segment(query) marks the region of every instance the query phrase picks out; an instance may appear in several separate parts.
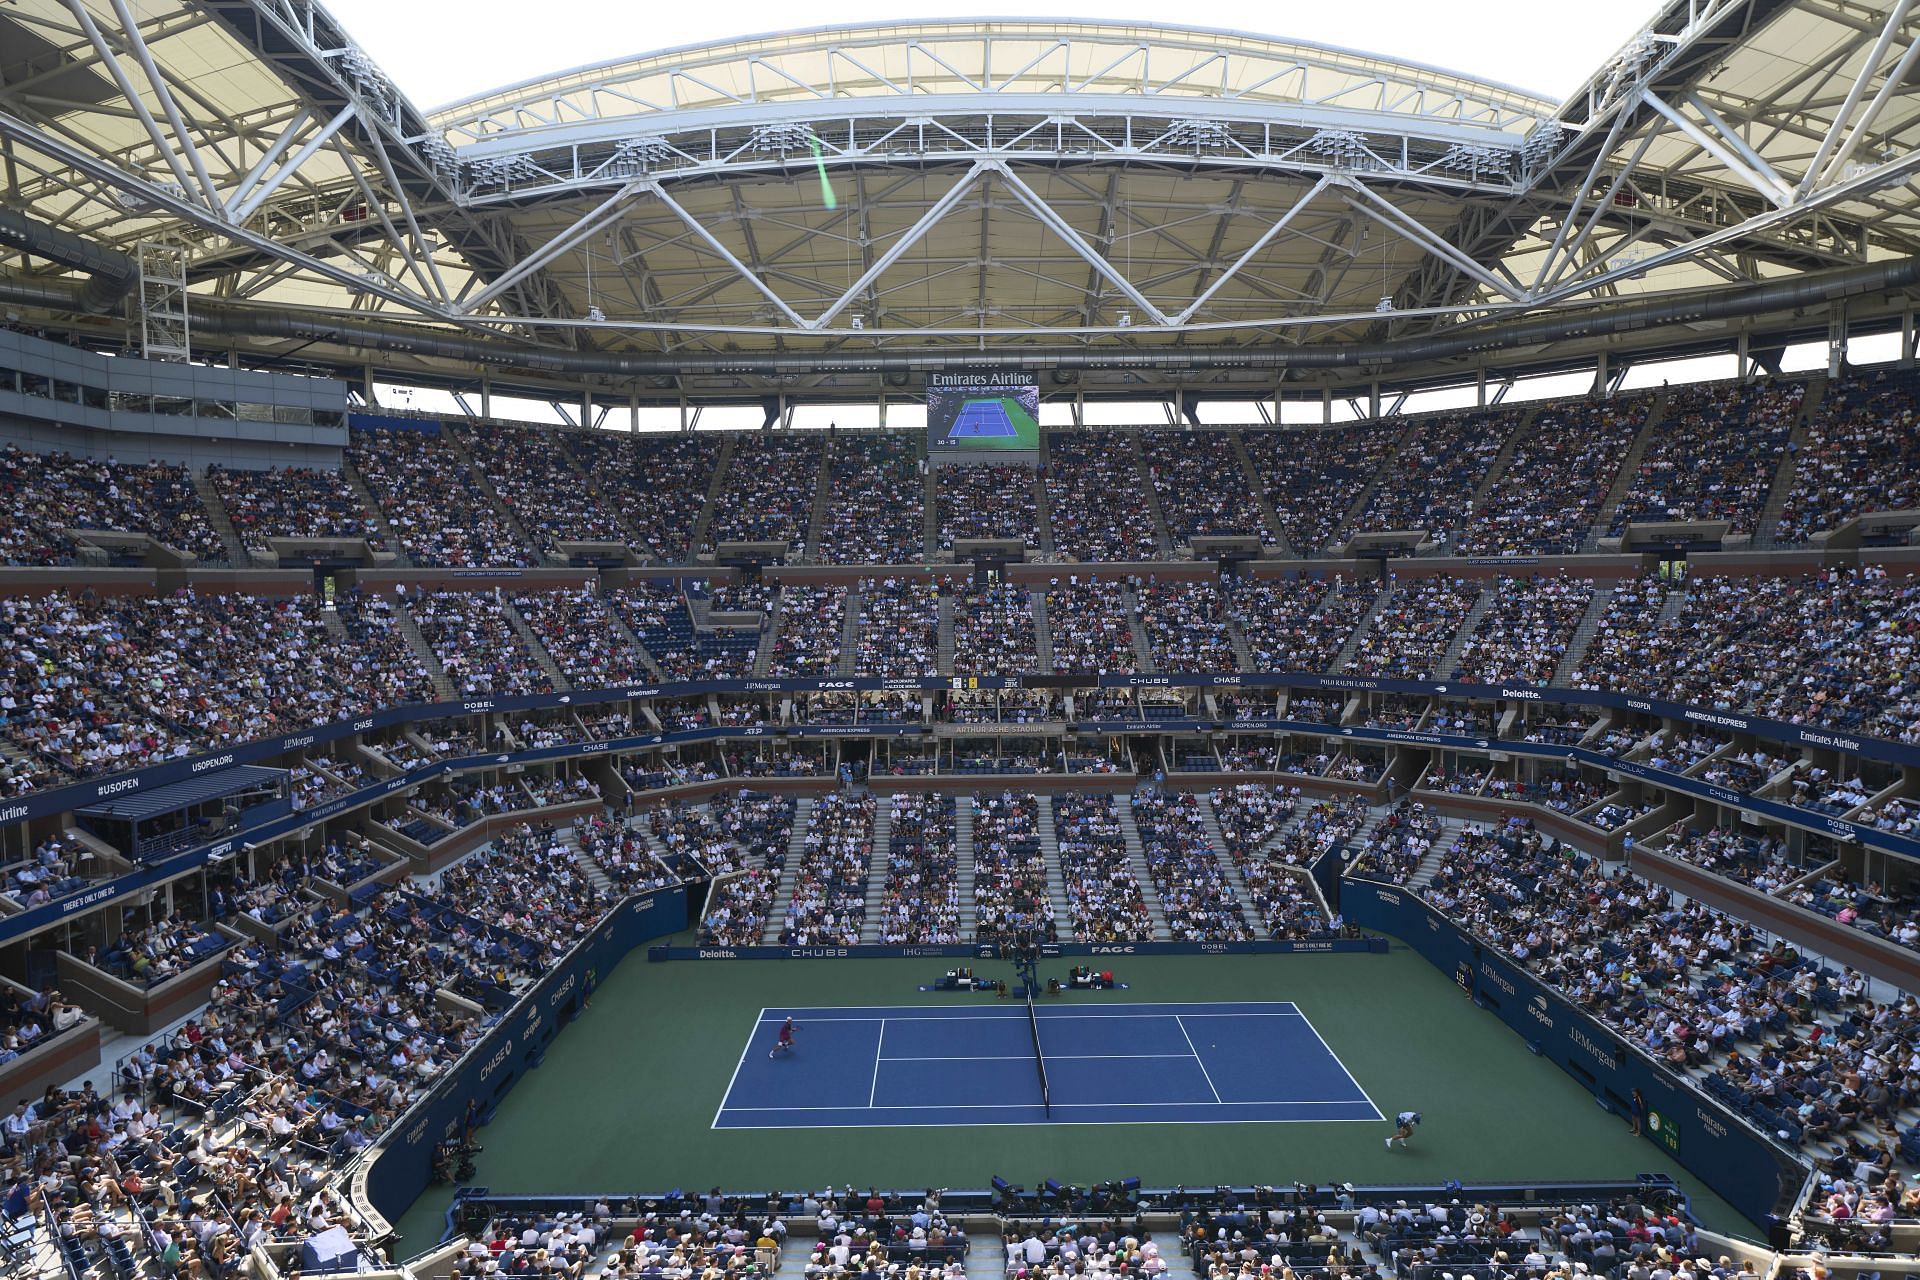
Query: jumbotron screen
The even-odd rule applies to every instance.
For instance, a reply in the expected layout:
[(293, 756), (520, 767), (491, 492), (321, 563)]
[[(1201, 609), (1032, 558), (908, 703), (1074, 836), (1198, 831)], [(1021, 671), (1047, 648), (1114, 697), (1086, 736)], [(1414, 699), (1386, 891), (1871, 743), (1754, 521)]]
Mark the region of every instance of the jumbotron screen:
[(994, 371), (953, 371), (928, 374), (926, 389), (929, 450), (1035, 452), (1039, 449), (1039, 392), (1037, 375), (1030, 372)]

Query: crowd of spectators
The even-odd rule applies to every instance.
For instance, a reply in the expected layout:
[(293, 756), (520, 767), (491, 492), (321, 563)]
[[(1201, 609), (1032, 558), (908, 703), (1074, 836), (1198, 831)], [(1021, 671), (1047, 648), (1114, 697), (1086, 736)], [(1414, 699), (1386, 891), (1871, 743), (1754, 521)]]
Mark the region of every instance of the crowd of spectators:
[(852, 945), (859, 942), (866, 909), (866, 889), (872, 861), (875, 799), (870, 795), (832, 794), (816, 800), (811, 811), (779, 940), (787, 946)]
[(1617, 534), (1632, 521), (1728, 521), (1730, 535), (1752, 534), (1783, 457), (1806, 390), (1804, 382), (1708, 383), (1671, 390), (1663, 417), (1653, 427), (1637, 471), (1612, 516), (1611, 531)]
[(1489, 602), (1461, 650), (1449, 678), (1470, 683), (1490, 685), (1505, 683), (1547, 684), (1552, 679), (1588, 607), (1594, 588), (1593, 580), (1562, 576), (1518, 578), (1501, 575), (1492, 587)]
[(713, 473), (720, 456), (720, 439), (710, 434), (674, 433), (648, 436), (605, 431), (565, 432), (560, 437), (577, 458), (581, 471), (595, 479), (604, 492), (618, 492), (618, 506), (645, 552), (658, 563), (680, 563), (688, 554), (694, 529), (706, 504)]
[(1245, 444), (1283, 533), (1295, 555), (1310, 555), (1331, 549), (1348, 513), (1400, 447), (1408, 429), (1403, 422), (1367, 422), (1335, 427), (1245, 433)]
[(507, 618), (506, 607), (496, 596), (478, 593), (440, 592), (416, 598), (411, 608), (412, 617), (460, 696), (511, 696), (551, 692), (554, 685)]
[(760, 636), (751, 630), (729, 629), (700, 630), (695, 627), (686, 597), (680, 586), (638, 582), (605, 592), (605, 598), (667, 680), (684, 681), (742, 678), (752, 673)]
[(1155, 527), (1145, 502), (1138, 467), (1129, 439), (1120, 433), (1096, 431), (1051, 432), (1047, 439), (1047, 465), (1043, 478), (1048, 504), (1049, 525), (1056, 554), (1065, 559), (1084, 562), (1147, 561), (1160, 556)]
[(939, 591), (933, 582), (918, 579), (864, 578), (859, 581), (860, 611), (854, 670), (858, 675), (899, 678), (937, 675)]
[(597, 888), (588, 875), (577, 846), (566, 842), (552, 824), (521, 824), (497, 835), (490, 846), (468, 856), (441, 874), (440, 894), (466, 914), (479, 916), (519, 936), (535, 940), (543, 947), (547, 964), (561, 957), (620, 896)]
[(998, 584), (985, 587), (967, 586), (952, 600), (953, 674), (973, 676), (1002, 676), (1039, 672), (1032, 592), (1024, 585)]
[(1829, 531), (1858, 514), (1920, 508), (1920, 404), (1914, 373), (1883, 371), (1830, 382), (1818, 409), (1809, 416), (1806, 444), (1792, 456), (1793, 476), (1773, 532), (1777, 544), (1804, 545), (1818, 532)]
[(1244, 578), (1233, 580), (1227, 606), (1230, 615), (1240, 628), (1255, 670), (1263, 671), (1330, 671), (1338, 654), (1379, 596), (1378, 586), (1371, 583), (1344, 583), (1337, 574), (1331, 581), (1323, 578), (1258, 579)]
[(1139, 608), (1157, 671), (1187, 673), (1229, 673), (1239, 669), (1229, 623), (1226, 601), (1219, 587), (1207, 580), (1147, 584), (1138, 589)]
[(1471, 516), (1473, 497), (1523, 415), (1513, 410), (1482, 410), (1434, 415), (1421, 419), (1390, 464), (1382, 469), (1364, 507), (1351, 525), (1352, 532), (1419, 530), (1432, 542), (1446, 545)]
[(1173, 941), (1244, 941), (1253, 939), (1234, 888), (1227, 880), (1206, 824), (1200, 797), (1192, 794), (1136, 794), (1131, 801), (1132, 816), (1139, 834), (1148, 869), (1165, 914)]
[(1221, 431), (1187, 432), (1157, 431), (1141, 435), (1142, 458), (1169, 532), (1176, 543), (1188, 543), (1195, 536), (1255, 536), (1263, 546), (1274, 541), (1258, 500), (1251, 491), (1232, 436)]
[(8, 445), (0, 448), (0, 495), (5, 513), (0, 518), (0, 563), (11, 565), (69, 564), (77, 551), (63, 529), (83, 529), (146, 534), (167, 546), (193, 554), (202, 562), (218, 564), (226, 560), (225, 548), (212, 527), (186, 468), (166, 463), (127, 464), (114, 459), (77, 458), (64, 452), (33, 453)]
[(1644, 425), (1653, 400), (1645, 395), (1543, 404), (1516, 441), (1509, 460), (1454, 542), (1455, 553), (1476, 556), (1570, 554), (1581, 551), (1634, 441)]
[(417, 565), (464, 568), (533, 566), (537, 559), (503, 509), (487, 495), (450, 434), (400, 429), (352, 430), (348, 458), (370, 492), (406, 555)]
[(266, 470), (234, 470), (213, 464), (207, 474), (238, 537), (250, 555), (264, 559), (272, 553), (268, 539), (361, 539), (377, 550), (385, 550), (385, 539), (372, 515), (365, 511), (342, 473), (338, 469), (289, 467)]
[(1051, 579), (1045, 594), (1047, 617), (1055, 673), (1127, 673), (1135, 670), (1137, 664), (1130, 613), (1123, 584), (1114, 580), (1072, 577)]
[(778, 629), (768, 668), (768, 675), (791, 677), (821, 677), (834, 675), (839, 669), (845, 628), (848, 591), (846, 587), (787, 584), (782, 587)]
[(491, 426), (463, 430), (459, 437), (472, 456), (477, 469), (529, 536), (556, 559), (566, 559), (557, 546), (562, 542), (626, 543), (630, 540), (617, 512), (622, 494), (607, 493), (596, 474), (581, 470), (551, 429)]
[(606, 602), (591, 589), (517, 593), (511, 602), (570, 684), (579, 689), (597, 690), (650, 681), (652, 674), (639, 651), (627, 639), (624, 630), (616, 625)]
[(973, 892), (977, 941), (1009, 942), (1022, 935), (1036, 935), (1043, 941), (1058, 941), (1058, 924), (1048, 888), (1047, 872), (1038, 825), (1038, 801), (1034, 795), (1007, 791), (991, 796), (975, 793), (972, 804)]
[(898, 792), (888, 798), (888, 872), (883, 894), (879, 941), (888, 944), (955, 944), (964, 940), (959, 936), (959, 891), (956, 846), (956, 802), (950, 794)]
[(951, 550), (958, 539), (989, 539), (1018, 540), (1029, 550), (1039, 549), (1038, 519), (1034, 470), (1024, 466), (947, 465), (935, 469), (939, 548)]
[[(1210, 797), (1226, 850), (1246, 890), (1250, 907), (1269, 940), (1296, 939), (1326, 932), (1332, 925), (1321, 897), (1306, 868), (1323, 840), (1331, 843), (1346, 836), (1333, 834), (1349, 811), (1330, 804), (1316, 805), (1302, 824), (1292, 825), (1301, 803), (1299, 787), (1244, 784), (1214, 790)], [(1364, 802), (1353, 806), (1364, 814)]]
[(1482, 588), (1469, 581), (1439, 576), (1405, 580), (1396, 576), (1387, 597), (1344, 667), (1347, 674), (1401, 679), (1428, 680), (1442, 677), (1441, 662)]
[(1152, 940), (1152, 919), (1126, 848), (1125, 834), (1110, 793), (1065, 793), (1052, 797), (1053, 828), (1075, 942), (1108, 943)]
[(729, 541), (775, 541), (787, 543), (793, 558), (804, 557), (824, 453), (824, 437), (778, 433), (738, 436), (711, 519), (707, 539), (710, 547)]
[(816, 554), (822, 562), (832, 564), (874, 564), (899, 566), (919, 563), (925, 560), (925, 479), (917, 443), (909, 434), (843, 435), (834, 442), (829, 463), (829, 498)]

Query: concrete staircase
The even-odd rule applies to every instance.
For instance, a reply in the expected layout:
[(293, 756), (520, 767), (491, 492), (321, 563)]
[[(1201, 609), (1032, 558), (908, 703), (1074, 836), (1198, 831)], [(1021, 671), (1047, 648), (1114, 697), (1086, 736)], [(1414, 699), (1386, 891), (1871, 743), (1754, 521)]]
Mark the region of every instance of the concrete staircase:
[[(785, 873), (782, 877), (782, 890), (795, 883), (805, 850), (805, 839), (810, 823), (813, 800), (809, 797), (800, 797), (796, 802), (793, 823), (789, 839)], [(787, 907), (791, 899), (789, 894), (783, 892), (776, 895), (760, 940), (765, 944), (775, 945), (779, 943)]]
[(973, 830), (974, 802), (971, 796), (962, 795), (956, 798), (955, 827), (955, 865), (961, 888), (959, 899), (956, 927), (956, 936), (962, 939), (977, 937), (978, 915), (973, 886), (975, 872)]
[(443, 701), (455, 701), (461, 696), (447, 674), (432, 646), (426, 639), (409, 609), (404, 607), (394, 609), (395, 629), (412, 648), (428, 673), (437, 696)]
[(849, 588), (845, 603), (840, 651), (836, 673), (842, 676), (853, 676), (857, 668), (859, 640), (861, 635), (861, 617), (863, 610), (863, 593), (857, 585)]
[(1450, 820), (1443, 825), (1440, 837), (1436, 839), (1406, 884), (1406, 888), (1415, 893), (1423, 893), (1432, 882), (1438, 870), (1447, 848), (1462, 825), (1457, 820)]
[(1685, 608), (1690, 596), (1690, 588), (1684, 583), (1670, 589), (1655, 620), (1655, 625), (1659, 626), (1678, 618)]
[(503, 597), (500, 602), (500, 608), (507, 621), (528, 651), (552, 682), (555, 689), (563, 692), (572, 689), (571, 682), (547, 650), (519, 610), (510, 600)]
[(1539, 412), (1539, 406), (1535, 406), (1523, 414), (1517, 424), (1504, 441), (1500, 450), (1493, 459), (1470, 501), (1472, 510), (1480, 510), (1509, 465), (1520, 441), (1527, 435)]
[(938, 489), (937, 479), (938, 469), (930, 464), (924, 478), (923, 491), (924, 510), (923, 523), (924, 557), (930, 562), (934, 559), (940, 544)]
[(1047, 894), (1057, 926), (1064, 938), (1070, 929), (1072, 920), (1059, 850), (1051, 795), (1039, 792), (1036, 796), (1036, 817), (1038, 833), (1047, 879)]
[(211, 529), (221, 540), (229, 565), (235, 568), (247, 568), (251, 563), (251, 557), (238, 535), (217, 489), (205, 470), (191, 470), (192, 484), (204, 507)]
[(1329, 536), (1330, 544), (1339, 545), (1342, 535), (1353, 529), (1366, 511), (1372, 497), (1386, 478), (1394, 473), (1401, 454), (1418, 433), (1419, 427), (1412, 427), (1403, 431), (1392, 450), (1361, 489)]
[(1652, 439), (1665, 420), (1670, 394), (1663, 391), (1627, 451), (1583, 545), (1583, 551), (1596, 548), (1599, 539), (1608, 535), (1613, 517), (1632, 486), (1641, 463)]
[(334, 639), (343, 643), (351, 643), (352, 639), (337, 611), (332, 609), (325, 609), (320, 612), (323, 626)]
[(525, 547), (529, 547), (542, 563), (553, 565), (565, 565), (566, 559), (555, 554), (544, 539), (535, 538), (510, 504), (506, 503), (471, 451), (459, 431), (449, 431), (442, 434), (464, 463), (477, 488), (483, 493), (507, 524), (511, 526)]
[(1215, 861), (1219, 865), (1224, 882), (1229, 885), (1241, 884), (1241, 878), (1227, 851), (1227, 843), (1210, 795), (1204, 794), (1198, 796), (1202, 824), (1212, 845)]
[(560, 843), (575, 852), (577, 865), (596, 892), (605, 893), (613, 890), (613, 882), (599, 863), (582, 849), (575, 827), (570, 824), (558, 830)]
[(1336, 655), (1332, 668), (1334, 672), (1342, 672), (1357, 652), (1361, 642), (1371, 630), (1387, 601), (1391, 587), (1383, 584), (1376, 597)]
[(1033, 489), (1036, 507), (1036, 539), (1041, 553), (1050, 556), (1055, 552), (1055, 546), (1051, 526), (1050, 497), (1041, 476), (1048, 463), (1046, 433), (1041, 432), (1040, 471), (1033, 476)]
[(1144, 854), (1144, 844), (1131, 812), (1131, 807), (1126, 797), (1115, 796), (1115, 810), (1126, 848), (1128, 867), (1139, 883), (1153, 931), (1152, 940), (1161, 941), (1170, 940), (1172, 936), (1170, 926)]
[(1479, 592), (1450, 643), (1432, 678), (1436, 680), (1449, 680), (1453, 678), (1463, 652), (1479, 623), (1488, 611), (1498, 594), (1497, 587), (1490, 584)]
[(1128, 615), (1137, 671), (1145, 673), (1157, 670), (1147, 635), (1137, 592), (1131, 584), (1122, 587), (1122, 596)]
[(832, 488), (833, 458), (836, 442), (830, 440), (822, 451), (815, 491), (806, 533), (806, 553), (803, 559), (809, 562), (818, 562), (827, 516), (832, 500)]
[(1753, 545), (1758, 548), (1769, 548), (1775, 545), (1775, 529), (1795, 480), (1798, 460), (1805, 454), (1809, 438), (1809, 424), (1814, 414), (1821, 409), (1828, 386), (1828, 379), (1821, 377), (1810, 382), (1799, 413), (1791, 428), (1789, 438), (1792, 447), (1781, 459), (1766, 501), (1754, 527)]
[(395, 565), (409, 568), (413, 563), (381, 507), (352, 463), (343, 455), (341, 465), (341, 473), (365, 515), (369, 517), (384, 539), (388, 549), (396, 555)]
[(882, 918), (890, 854), (891, 832), (891, 805), (888, 797), (880, 796), (876, 798), (872, 842), (872, 853), (865, 897), (865, 915), (862, 921), (860, 938), (863, 943), (877, 943), (881, 941)]
[(1247, 490), (1258, 506), (1275, 551), (1280, 557), (1292, 557), (1294, 553), (1284, 531), (1239, 431), (1230, 431), (1226, 434), (1236, 458)]
[(666, 681), (665, 674), (656, 661), (611, 602), (603, 600), (602, 606), (611, 630), (620, 643), (628, 646), (639, 655), (643, 663), (656, 680)]
[(1568, 680), (1579, 667), (1611, 602), (1613, 586), (1596, 586), (1586, 611), (1577, 625), (1566, 651), (1554, 674), (1551, 683), (1560, 684)]
[(704, 503), (689, 539), (690, 554), (696, 555), (706, 546), (718, 501), (723, 491), (739, 433), (726, 433), (717, 456)]
[(779, 632), (784, 594), (777, 592), (772, 595), (767, 612), (767, 624), (764, 628), (752, 668), (754, 676), (765, 676), (769, 669), (776, 638)]
[[(1134, 459), (1141, 500), (1152, 517), (1157, 543), (1161, 556), (1171, 558), (1173, 552), (1173, 540), (1155, 489), (1145, 454), (1143, 438), (1139, 432), (1126, 432), (1128, 446)], [(1125, 503), (1124, 496), (1115, 494), (1115, 500), (1124, 510)]]
[(955, 610), (953, 596), (944, 592), (938, 597), (937, 612), (937, 673), (943, 676), (951, 676), (954, 672), (955, 649), (954, 632)]
[(1039, 672), (1053, 671), (1053, 653), (1050, 626), (1044, 589), (1037, 587), (1029, 590), (1036, 641), (1036, 653)]

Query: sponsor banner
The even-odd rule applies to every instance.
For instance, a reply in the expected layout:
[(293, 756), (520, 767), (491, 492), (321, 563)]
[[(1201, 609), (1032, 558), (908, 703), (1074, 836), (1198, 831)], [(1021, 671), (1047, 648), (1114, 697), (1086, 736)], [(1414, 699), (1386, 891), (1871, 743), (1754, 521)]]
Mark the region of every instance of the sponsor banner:
[(1442, 972), (1451, 974), (1471, 998), (1621, 1115), (1629, 1113), (1636, 1089), (1650, 1112), (1663, 1117), (1660, 1132), (1643, 1123), (1643, 1132), (1747, 1217), (1759, 1224), (1799, 1193), (1806, 1167), (1784, 1148), (1704, 1092), (1645, 1055), (1521, 968), (1463, 931), (1408, 890), (1350, 878), (1342, 885), (1342, 910), (1350, 922), (1399, 937)]
[(489, 1112), (523, 1074), (537, 1064), (555, 1035), (574, 1016), (584, 996), (638, 945), (687, 927), (688, 899), (685, 887), (673, 887), (626, 900), (490, 1026), (486, 1034), (405, 1114), (370, 1153), (364, 1167), (364, 1190), (373, 1207), (390, 1222), (396, 1222), (430, 1182), (434, 1149), (441, 1142), (460, 1136), (470, 1101), (479, 1113)]
[[(657, 946), (649, 949), (648, 960), (655, 962), (694, 960), (876, 959), (920, 958), (990, 960), (999, 958), (999, 948), (993, 943), (958, 945), (870, 945), (803, 947), (763, 945), (741, 946)], [(1248, 954), (1385, 953), (1384, 939), (1326, 939), (1322, 940), (1228, 942), (1155, 942), (1096, 944), (1069, 943), (1049, 944), (1042, 951), (1047, 958), (1109, 958), (1118, 956)]]

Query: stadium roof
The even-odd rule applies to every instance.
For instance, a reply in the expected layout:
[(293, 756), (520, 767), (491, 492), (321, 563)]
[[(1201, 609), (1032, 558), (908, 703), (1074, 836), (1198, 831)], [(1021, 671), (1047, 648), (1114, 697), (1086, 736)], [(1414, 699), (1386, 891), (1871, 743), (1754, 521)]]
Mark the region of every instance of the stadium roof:
[(1264, 369), (1350, 363), (1410, 341), (1409, 358), (1457, 359), (1471, 333), (1578, 312), (1563, 328), (1627, 303), (1881, 264), (1846, 279), (1897, 288), (1920, 243), (1914, 199), (1920, 125), (1914, 0), (1671, 0), (1564, 104), (1433, 67), (1228, 31), (1033, 19), (895, 23), (788, 32), (604, 62), (421, 113), (319, 5), (289, 0), (16, 0), (0, 11), (0, 179), (9, 208), (27, 211), (0, 297), (59, 319), (100, 303), (78, 278), (112, 273), (58, 233), (134, 257), (143, 242), (185, 245), (196, 332), (261, 352), (303, 343), (331, 356), (376, 350), (450, 368), (478, 362), (604, 380), (764, 374), (812, 357), (894, 368), (988, 350), (1097, 364), (1249, 361)]

